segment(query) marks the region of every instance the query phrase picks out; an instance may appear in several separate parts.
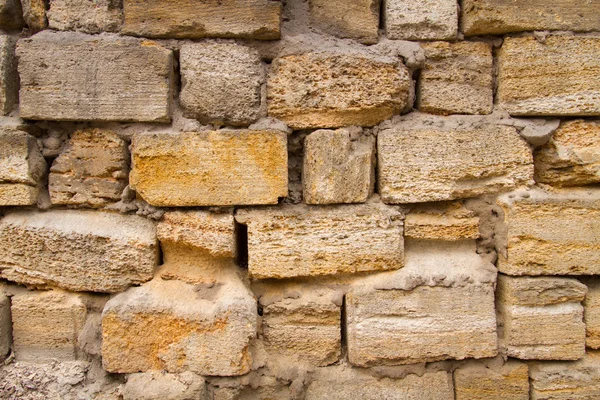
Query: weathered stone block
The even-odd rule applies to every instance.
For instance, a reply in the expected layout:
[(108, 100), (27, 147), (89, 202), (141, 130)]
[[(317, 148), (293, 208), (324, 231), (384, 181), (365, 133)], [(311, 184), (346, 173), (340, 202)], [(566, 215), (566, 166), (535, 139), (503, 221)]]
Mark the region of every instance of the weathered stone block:
[(11, 313), (10, 309), (11, 307), (11, 303), (9, 297), (5, 295), (0, 288), (0, 361), (3, 361), (8, 354), (11, 348), (12, 342), (12, 330)]
[(584, 281), (588, 288), (588, 292), (583, 303), (584, 307), (584, 319), (586, 326), (586, 346), (590, 348), (599, 349), (600, 347), (600, 279), (595, 278)]
[(0, 0), (0, 29), (7, 30), (15, 30), (19, 29), (23, 26), (22, 9), (21, 4), (19, 0)]
[(403, 243), (402, 212), (395, 208), (373, 201), (363, 205), (316, 207), (301, 205), (283, 205), (276, 208), (252, 209), (239, 209), (236, 214), (236, 219), (239, 223), (248, 225), (248, 263), (249, 273), (255, 278), (260, 279), (323, 275), (397, 269), (403, 266), (404, 247)]
[(127, 381), (123, 386), (121, 392), (124, 400), (205, 400), (207, 397), (205, 381), (202, 377), (188, 371), (178, 374), (167, 374), (160, 371), (152, 371), (145, 373), (139, 373), (128, 375)]
[(201, 1), (193, 0), (179, 0), (166, 3), (161, 0), (123, 0), (124, 24), (122, 28), (123, 33), (137, 36), (161, 38), (203, 38), (207, 37), (240, 38), (264, 40), (273, 40), (280, 38), (281, 1), (276, 0), (231, 0), (224, 2), (220, 0)]
[(76, 360), (78, 355), (77, 337), (85, 322), (87, 312), (86, 307), (77, 295), (54, 291), (47, 292), (34, 292), (20, 293), (12, 297), (12, 305), (11, 309), (13, 325), (13, 340), (15, 354), (17, 361), (35, 362), (48, 362), (56, 359), (62, 361)]
[(46, 4), (45, 0), (21, 0), (22, 5), (23, 9), (23, 17), (30, 31), (34, 32), (38, 32), (43, 30), (47, 28), (48, 24), (46, 16)]
[(528, 365), (514, 360), (510, 360), (506, 364), (493, 368), (489, 367), (484, 364), (472, 362), (458, 368), (454, 373), (454, 387), (456, 396), (456, 400), (502, 400), (506, 399), (517, 400), (529, 400), (529, 372)]
[(15, 49), (16, 41), (9, 36), (0, 34), (0, 115), (8, 115), (18, 103), (19, 79), (17, 72), (17, 62), (15, 56)]
[(375, 180), (375, 137), (363, 135), (361, 130), (345, 129), (334, 130), (319, 130), (312, 133), (305, 138), (304, 145), (304, 156), (302, 176), (304, 202), (308, 204), (363, 203), (373, 194)]
[(101, 212), (62, 210), (56, 210), (49, 212), (17, 211), (7, 214), (0, 222), (0, 248), (4, 249), (0, 255), (0, 276), (11, 281), (36, 287), (51, 287), (56, 286), (73, 291), (116, 292), (123, 290), (130, 285), (145, 282), (151, 279), (158, 259), (155, 229), (152, 222), (142, 217)]
[(282, 57), (274, 60), (269, 73), (267, 85), (268, 111), (269, 115), (281, 119), (294, 129), (323, 128), (334, 128), (354, 125), (361, 126), (373, 126), (404, 109), (408, 105), (411, 79), (407, 68), (396, 59), (383, 56), (377, 56), (357, 49), (355, 53), (316, 52)]
[(288, 175), (287, 170), (287, 134), (279, 131), (222, 130), (208, 132), (149, 134), (141, 134), (134, 137), (132, 147), (133, 168), (130, 177), (130, 185), (150, 204), (156, 206), (217, 206), (267, 204), (277, 204), (278, 198), (287, 196)]
[(173, 61), (172, 52), (154, 42), (106, 35), (101, 37), (77, 33), (44, 31), (29, 38), (19, 40), (17, 47), (21, 83), (20, 98), (20, 116), (25, 119), (41, 120), (100, 121), (131, 121), (170, 122), (169, 102), (171, 95)]
[(127, 185), (127, 179), (129, 172), (129, 154), (127, 142), (111, 131), (95, 129), (74, 132), (63, 152), (54, 161), (50, 170), (49, 179), (49, 188), (51, 203), (60, 204), (93, 207), (100, 207), (112, 202), (119, 201), (123, 190)]
[(338, 37), (354, 39), (364, 44), (375, 44), (378, 40), (378, 34), (380, 15), (380, 4), (381, 0), (361, 0), (349, 2), (341, 0), (309, 0), (311, 24), (325, 32)]
[[(589, 116), (600, 115), (600, 59), (594, 55), (600, 53), (600, 36), (585, 36), (553, 35), (547, 37), (543, 43), (530, 36), (524, 37), (506, 38), (502, 47), (498, 52), (498, 80), (497, 103), (512, 115), (529, 116)], [(561, 79), (556, 79), (557, 70), (561, 72)]]
[(451, 40), (456, 38), (458, 29), (458, 6), (456, 0), (424, 0), (416, 2), (411, 0), (386, 0), (384, 3), (384, 20), (387, 37), (391, 39), (420, 40)]
[(202, 43), (184, 44), (180, 51), (180, 60), (182, 79), (182, 88), (180, 96), (180, 101), (186, 117), (195, 118), (204, 123), (239, 126), (251, 124), (259, 118), (265, 108), (262, 103), (263, 89), (266, 79), (264, 68), (257, 51), (233, 42), (228, 43), (207, 41)]
[(493, 63), (492, 50), (489, 44), (481, 42), (460, 42), (456, 43), (440, 42), (431, 42), (423, 45), (426, 57), (425, 65), (421, 72), (418, 89), (418, 107), (420, 111), (435, 114), (491, 114), (493, 107)]
[(404, 234), (406, 238), (453, 241), (468, 239), (475, 239), (479, 238), (479, 219), (474, 212), (466, 209), (459, 203), (453, 203), (445, 204), (435, 203), (431, 204), (418, 205), (412, 208), (405, 220), (405, 232)]
[(122, 0), (50, 0), (47, 15), (49, 27), (55, 30), (59, 30), (78, 31), (93, 34), (97, 34), (103, 32), (117, 32), (120, 28), (122, 17)]

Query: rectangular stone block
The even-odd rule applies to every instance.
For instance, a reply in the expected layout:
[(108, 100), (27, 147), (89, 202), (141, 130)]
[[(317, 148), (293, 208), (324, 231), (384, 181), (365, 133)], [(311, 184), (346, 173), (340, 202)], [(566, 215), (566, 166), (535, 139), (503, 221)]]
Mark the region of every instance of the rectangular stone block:
[(151, 279), (158, 261), (158, 253), (154, 223), (145, 218), (133, 215), (88, 211), (54, 210), (50, 212), (17, 211), (7, 214), (0, 221), (0, 246), (3, 250), (0, 254), (0, 277), (12, 281), (34, 287), (60, 287), (71, 291), (114, 292), (122, 291), (130, 285), (145, 282)]
[(14, 38), (6, 35), (0, 34), (0, 115), (8, 115), (15, 107), (18, 103), (19, 79), (17, 72), (17, 61), (15, 57), (15, 48), (16, 42)]
[(241, 209), (236, 212), (236, 219), (239, 223), (248, 225), (248, 266), (250, 275), (257, 279), (298, 277), (397, 269), (403, 266), (404, 245), (403, 241), (402, 212), (392, 207), (373, 201), (363, 205), (316, 207), (301, 205), (283, 205), (276, 208), (250, 209)]
[(178, 374), (170, 374), (159, 371), (150, 371), (152, 372), (129, 374), (127, 380), (120, 392), (122, 396), (123, 400), (161, 400), (165, 399), (174, 400), (205, 400), (208, 398), (205, 380), (202, 377), (188, 371)]
[(19, 0), (0, 0), (0, 29), (7, 30), (7, 31), (21, 29), (22, 25), (23, 25), (22, 10), (21, 4)]
[(438, 203), (417, 205), (407, 215), (405, 221), (405, 238), (452, 241), (479, 238), (479, 219), (473, 211), (467, 210), (461, 203), (457, 203), (442, 204)]
[(583, 303), (584, 307), (584, 320), (586, 327), (586, 346), (595, 349), (600, 349), (600, 279), (596, 278), (585, 279), (584, 282), (588, 288), (588, 292)]
[(28, 292), (20, 293), (12, 297), (13, 342), (16, 359), (20, 362), (49, 362), (53, 360), (66, 361), (74, 360), (78, 358), (77, 338), (85, 323), (87, 312), (86, 307), (77, 294), (55, 291), (47, 292)]
[(530, 189), (525, 192), (512, 193), (501, 196), (498, 201), (504, 212), (504, 220), (507, 227), (507, 251), (499, 253), (498, 267), (501, 272), (511, 275), (589, 275), (600, 274), (600, 191), (593, 188), (587, 189), (565, 189), (548, 192), (538, 189)]
[(11, 305), (10, 298), (0, 289), (0, 361), (4, 361), (5, 357), (9, 354), (11, 348), (12, 342), (12, 333), (11, 310), (10, 312)]
[[(512, 115), (525, 116), (596, 116), (600, 114), (600, 60), (596, 56), (600, 51), (600, 36), (550, 35), (542, 43), (532, 36), (509, 38), (505, 38), (503, 46), (498, 52), (498, 78), (497, 103)], [(560, 73), (560, 79), (556, 79), (557, 73)]]
[(454, 372), (454, 384), (456, 400), (503, 400), (507, 399), (516, 400), (529, 400), (529, 369), (527, 364), (513, 360), (509, 360), (506, 364), (498, 366), (488, 366), (484, 364), (476, 362), (471, 362), (460, 367)]
[(419, 1), (407, 0), (385, 0), (384, 5), (384, 20), (387, 37), (391, 39), (418, 40), (452, 40), (457, 37), (458, 25), (458, 5), (456, 0), (423, 0)]
[(310, 19), (311, 24), (326, 33), (342, 38), (354, 39), (364, 44), (376, 44), (378, 40), (378, 34), (380, 15), (380, 4), (381, 0), (357, 0), (350, 2), (342, 0), (309, 0)]
[(218, 206), (272, 204), (277, 204), (278, 198), (287, 196), (288, 173), (287, 168), (287, 134), (281, 131), (221, 130), (206, 132), (142, 134), (134, 136), (132, 147), (133, 168), (130, 177), (130, 186), (151, 205), (171, 207), (186, 206)]
[(121, 26), (122, 18), (122, 0), (49, 0), (49, 9), (47, 13), (48, 23), (51, 29), (62, 31), (78, 31), (92, 34), (96, 34), (104, 32), (117, 32)]
[(44, 31), (29, 38), (19, 40), (17, 47), (21, 83), (20, 96), (20, 116), (25, 119), (40, 120), (88, 121), (126, 121), (169, 122), (173, 63), (172, 51), (154, 42), (108, 35), (100, 37), (77, 33)]
[(167, 2), (160, 0), (123, 0), (124, 14), (124, 24), (122, 28), (122, 32), (129, 35), (158, 38), (188, 38), (193, 39), (210, 37), (254, 39), (263, 40), (277, 40), (280, 36), (281, 2), (277, 0), (229, 0), (225, 2), (221, 0), (198, 1), (194, 0), (180, 0)]

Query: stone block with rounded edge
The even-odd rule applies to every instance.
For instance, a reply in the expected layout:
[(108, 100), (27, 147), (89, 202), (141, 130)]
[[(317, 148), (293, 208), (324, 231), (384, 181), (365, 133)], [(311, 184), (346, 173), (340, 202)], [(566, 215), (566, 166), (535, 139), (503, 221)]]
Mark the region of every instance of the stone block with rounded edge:
[(50, 0), (47, 14), (48, 22), (50, 29), (62, 31), (78, 31), (92, 34), (96, 34), (104, 32), (117, 32), (120, 28), (122, 20), (122, 0), (96, 0), (92, 2), (85, 0)]
[(383, 9), (385, 29), (388, 38), (392, 39), (415, 40), (452, 40), (456, 39), (458, 30), (458, 5), (456, 0), (423, 0), (419, 1), (407, 0), (385, 0)]
[(0, 0), (0, 29), (7, 30), (7, 31), (20, 29), (23, 25), (22, 8), (21, 4), (19, 0)]
[(1, 290), (2, 288), (0, 287), (0, 361), (4, 361), (5, 357), (8, 355), (11, 348), (12, 342), (12, 337), (11, 306), (11, 302), (9, 297)]
[[(499, 362), (500, 365), (487, 365), (481, 362), (472, 361), (456, 369), (454, 373), (454, 384), (456, 400), (502, 400), (506, 399), (517, 400), (529, 400), (529, 369), (527, 364), (512, 359), (505, 363)], [(494, 360), (497, 364), (499, 360)]]
[(35, 33), (43, 30), (47, 28), (48, 24), (46, 14), (46, 0), (21, 0), (22, 5), (23, 9), (23, 17), (27, 26), (31, 32)]
[(121, 392), (124, 400), (205, 400), (207, 395), (206, 384), (204, 379), (200, 376), (188, 371), (178, 374), (171, 374), (160, 371), (152, 371), (144, 373), (137, 373), (128, 375), (126, 383), (122, 387)]
[(0, 34), (0, 115), (8, 115), (15, 107), (18, 103), (19, 81), (19, 77), (17, 73), (17, 61), (15, 55), (15, 47), (16, 43), (15, 39), (7, 35)]
[(380, 6), (381, 0), (357, 0), (350, 2), (342, 0), (309, 0), (310, 19), (311, 24), (326, 33), (342, 38), (354, 39), (363, 44), (373, 44), (377, 43), (380, 17)]
[(600, 349), (600, 279), (593, 277), (594, 278), (585, 279), (584, 282), (588, 288), (588, 292), (583, 303), (584, 307), (584, 319), (586, 326), (586, 346), (590, 348)]
[(405, 238), (435, 240), (454, 241), (468, 239), (479, 239), (479, 219), (474, 212), (467, 209), (459, 202), (453, 202), (451, 203), (427, 203), (415, 205), (406, 216), (405, 223)]

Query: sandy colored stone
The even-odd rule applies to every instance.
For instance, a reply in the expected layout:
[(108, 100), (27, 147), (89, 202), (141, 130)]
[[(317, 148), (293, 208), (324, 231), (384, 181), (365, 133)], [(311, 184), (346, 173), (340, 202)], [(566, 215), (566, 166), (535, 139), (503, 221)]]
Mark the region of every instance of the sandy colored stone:
[(73, 291), (114, 292), (122, 291), (132, 284), (139, 284), (152, 278), (158, 259), (158, 254), (154, 224), (149, 220), (139, 216), (90, 211), (60, 210), (53, 210), (49, 212), (25, 211), (13, 211), (0, 220), (0, 247), (3, 251), (0, 255), (0, 277), (22, 284), (38, 287), (52, 287), (56, 286)]
[(49, 179), (49, 188), (51, 203), (59, 204), (97, 208), (120, 200), (122, 192), (127, 185), (130, 158), (128, 148), (128, 143), (112, 131), (96, 129), (89, 129), (75, 132), (62, 152), (54, 161), (50, 170)]
[(596, 1), (582, 0), (565, 0), (555, 1), (550, 4), (544, 0), (465, 0), (462, 6), (462, 29), (467, 36), (480, 35), (495, 35), (513, 32), (544, 30), (593, 31), (600, 31), (600, 20), (597, 16), (600, 12), (600, 5)]
[(418, 40), (452, 40), (457, 37), (458, 25), (458, 6), (456, 0), (423, 0), (419, 1), (409, 0), (385, 0), (384, 5), (384, 21), (387, 37), (391, 39)]
[(584, 319), (586, 326), (586, 346), (590, 348), (599, 349), (600, 347), (600, 279), (596, 278), (592, 278), (584, 281), (588, 288), (588, 292), (583, 303), (584, 307)]
[(15, 48), (16, 42), (14, 38), (6, 35), (0, 34), (0, 115), (7, 115), (14, 109), (18, 102), (19, 79), (17, 72), (17, 61), (15, 57)]
[(418, 89), (418, 107), (421, 112), (446, 115), (451, 114), (491, 114), (493, 107), (493, 64), (492, 49), (489, 44), (482, 42), (460, 42), (456, 43), (440, 42), (431, 42), (423, 45), (426, 57), (425, 65), (421, 72)]
[(21, 0), (23, 11), (23, 17), (27, 26), (31, 32), (35, 33), (43, 30), (47, 28), (48, 24), (46, 14), (46, 0)]
[(456, 396), (456, 400), (503, 400), (507, 399), (516, 400), (529, 400), (529, 381), (528, 368), (527, 364), (511, 360), (501, 366), (493, 368), (477, 362), (471, 362), (458, 368), (454, 373), (454, 387)]
[(221, 130), (205, 132), (142, 134), (134, 136), (132, 146), (133, 167), (130, 177), (130, 184), (144, 200), (155, 206), (218, 206), (268, 204), (277, 204), (278, 198), (287, 196), (288, 173), (287, 168), (287, 134), (279, 131)]
[(373, 193), (375, 182), (375, 137), (364, 135), (360, 129), (340, 129), (336, 130), (320, 130), (313, 132), (304, 139), (304, 155), (302, 175), (303, 191), (303, 199), (308, 204), (364, 203)]
[(78, 358), (77, 337), (85, 322), (87, 312), (86, 307), (78, 295), (58, 291), (36, 292), (20, 293), (12, 297), (13, 344), (16, 360), (20, 362), (48, 362), (54, 359), (62, 361), (74, 360)]
[(178, 374), (171, 374), (158, 371), (151, 371), (151, 372), (131, 374), (127, 376), (127, 381), (123, 386), (121, 392), (124, 400), (205, 400), (207, 397), (205, 381), (202, 377), (188, 371)]
[(9, 354), (11, 348), (12, 342), (12, 333), (11, 310), (10, 312), (11, 304), (10, 300), (0, 288), (0, 361), (4, 361), (5, 357)]
[[(600, 51), (600, 36), (549, 35), (543, 42), (536, 40), (534, 36), (505, 38), (502, 48), (498, 50), (498, 87), (496, 100), (498, 104), (512, 115), (525, 116), (591, 116), (600, 115), (600, 59), (596, 56)], [(556, 79), (558, 73), (561, 79)]]
[(355, 205), (316, 207), (301, 205), (282, 205), (278, 207), (251, 209), (241, 209), (236, 212), (236, 221), (248, 226), (248, 266), (250, 275), (257, 279), (298, 277), (397, 269), (403, 266), (404, 251), (402, 219), (403, 215), (401, 211), (373, 200), (365, 205)]
[(277, 0), (210, 0), (206, 1), (188, 0), (180, 0), (167, 2), (160, 0), (123, 0), (124, 24), (121, 31), (125, 34), (145, 37), (190, 39), (211, 37), (257, 39), (262, 40), (275, 40), (280, 38), (281, 1)]
[(23, 25), (22, 10), (21, 4), (19, 0), (0, 0), (0, 29), (7, 30), (7, 31), (20, 29)]
[(350, 2), (342, 0), (309, 0), (311, 24), (321, 30), (336, 37), (354, 39), (364, 44), (375, 44), (378, 40), (378, 34), (380, 15), (380, 4), (381, 0), (357, 0)]
[(49, 0), (49, 9), (47, 13), (48, 23), (51, 29), (62, 31), (78, 31), (93, 34), (97, 34), (103, 32), (117, 32), (120, 28), (122, 17), (122, 0)]
[(286, 56), (275, 59), (271, 65), (267, 83), (268, 112), (270, 116), (280, 119), (294, 129), (323, 128), (334, 128), (354, 125), (361, 126), (373, 126), (404, 109), (408, 103), (411, 80), (408, 70), (398, 59), (376, 55), (358, 49), (354, 52), (317, 52)]
[(576, 120), (562, 123), (552, 136), (548, 143), (534, 152), (535, 172), (535, 178), (537, 182), (558, 186), (578, 186), (596, 183), (600, 182), (600, 121)]
[(244, 377), (239, 378), (234, 380), (230, 379), (223, 379), (218, 381), (214, 379), (211, 381), (213, 396), (211, 400), (291, 400), (297, 399), (295, 391), (289, 384), (270, 375), (252, 374), (250, 380)]
[(95, 36), (80, 33), (43, 31), (29, 38), (19, 40), (17, 47), (21, 82), (20, 97), (20, 116), (25, 119), (44, 120), (87, 121), (128, 121), (169, 122), (173, 61), (172, 52), (155, 42), (111, 35)]
[(204, 41), (206, 42), (184, 44), (180, 51), (180, 65), (182, 84), (180, 99), (186, 117), (197, 119), (203, 123), (223, 125), (246, 126), (257, 120), (263, 113), (265, 107), (262, 103), (263, 91), (266, 80), (265, 71), (258, 52), (245, 46), (231, 42)]
[(600, 190), (592, 188), (582, 189), (565, 189), (548, 192), (538, 189), (531, 189), (526, 192), (519, 192), (502, 195), (498, 202), (504, 211), (504, 219), (507, 226), (507, 252), (499, 254), (498, 267), (501, 272), (511, 275), (587, 275), (600, 274)]
[(405, 222), (405, 237), (407, 238), (450, 241), (479, 238), (479, 219), (473, 211), (468, 210), (458, 202), (451, 203), (431, 203), (421, 204), (413, 207), (406, 217)]

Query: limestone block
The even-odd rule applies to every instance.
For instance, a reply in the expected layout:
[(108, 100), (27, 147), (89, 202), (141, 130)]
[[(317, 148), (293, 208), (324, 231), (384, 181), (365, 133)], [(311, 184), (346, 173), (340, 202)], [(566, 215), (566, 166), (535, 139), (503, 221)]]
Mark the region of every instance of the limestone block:
[(11, 311), (10, 312), (11, 304), (10, 299), (0, 289), (0, 361), (3, 361), (10, 351), (12, 342), (12, 334)]
[(207, 37), (238, 38), (265, 40), (272, 40), (279, 39), (280, 35), (281, 4), (280, 0), (231, 0), (227, 1), (215, 0), (202, 1), (192, 0), (180, 0), (168, 2), (160, 0), (123, 0), (124, 24), (122, 28), (122, 32), (129, 35), (158, 38), (203, 38)]
[(297, 397), (292, 394), (295, 391), (290, 387), (289, 383), (281, 382), (272, 376), (259, 374), (252, 374), (250, 382), (245, 376), (235, 380), (229, 379), (219, 382), (214, 379), (210, 380), (212, 385), (218, 384), (221, 386), (214, 386), (212, 390), (213, 394), (212, 400), (293, 400)]
[(375, 44), (378, 40), (378, 34), (380, 15), (380, 4), (381, 0), (361, 0), (349, 2), (341, 0), (310, 0), (309, 4), (311, 24), (316, 27), (327, 33), (337, 37), (354, 39), (364, 44)]
[(47, 28), (48, 24), (46, 14), (46, 0), (21, 0), (23, 11), (23, 16), (26, 23), (30, 31), (35, 33), (43, 30)]
[(562, 123), (553, 135), (549, 142), (534, 152), (535, 172), (535, 181), (557, 186), (574, 186), (591, 184), (600, 182), (600, 121), (575, 120)]
[(16, 30), (21, 28), (23, 24), (22, 12), (22, 8), (19, 0), (0, 0), (0, 29), (7, 30)]
[(412, 364), (450, 359), (481, 358), (494, 357), (497, 353), (496, 318), (494, 300), (495, 268), (476, 254), (475, 241), (469, 240), (450, 242), (407, 240), (405, 267), (397, 271), (383, 273), (364, 278), (346, 297), (346, 323), (349, 362), (359, 367)]
[(127, 121), (170, 122), (169, 102), (171, 97), (173, 59), (171, 51), (154, 42), (109, 35), (99, 37), (80, 33), (43, 31), (29, 38), (19, 40), (17, 47), (21, 82), (20, 99), (20, 116), (25, 119), (43, 120), (90, 121)]
[(583, 321), (583, 308), (580, 303), (584, 298), (588, 288), (576, 279), (549, 277), (511, 277), (501, 274), (498, 279), (497, 302), (500, 323), (502, 327), (500, 343), (506, 355), (522, 359), (555, 360), (577, 360), (585, 354), (585, 325)]
[(409, 99), (409, 91), (412, 83), (408, 69), (396, 59), (356, 49), (351, 51), (339, 52), (316, 52), (286, 56), (275, 59), (271, 65), (267, 83), (268, 112), (270, 116), (281, 119), (294, 129), (323, 128), (334, 128), (354, 125), (361, 126), (373, 126), (399, 112), (407, 106)]
[(283, 205), (276, 208), (248, 209), (239, 209), (236, 214), (236, 219), (239, 223), (248, 225), (248, 266), (250, 275), (257, 279), (298, 277), (397, 269), (403, 266), (404, 250), (402, 221), (403, 215), (401, 211), (375, 201), (362, 205), (315, 207), (303, 205)]
[(141, 134), (134, 137), (132, 145), (133, 168), (130, 177), (130, 184), (150, 205), (175, 207), (182, 206), (218, 206), (268, 204), (277, 204), (279, 197), (287, 196), (288, 173), (287, 168), (287, 134), (279, 131), (220, 130), (207, 132)]
[[(506, 38), (502, 47), (498, 52), (498, 80), (497, 103), (512, 115), (527, 116), (589, 116), (600, 115), (600, 60), (596, 56), (600, 51), (600, 36), (574, 36), (550, 35), (542, 43), (531, 36), (525, 37)], [(557, 71), (560, 71), (561, 79), (556, 79)]]
[(182, 77), (182, 88), (180, 96), (180, 101), (186, 117), (198, 119), (203, 123), (212, 124), (241, 126), (250, 124), (255, 121), (261, 116), (264, 106), (261, 102), (262, 98), (262, 88), (266, 80), (265, 72), (261, 60), (257, 51), (233, 42), (207, 42), (184, 44), (180, 49), (180, 66)]
[(514, 360), (510, 360), (506, 364), (496, 367), (489, 367), (484, 364), (472, 362), (458, 368), (454, 373), (454, 384), (456, 400), (502, 400), (506, 399), (517, 400), (529, 400), (529, 370), (528, 365)]
[(86, 307), (78, 295), (54, 291), (47, 292), (32, 292), (20, 293), (12, 297), (12, 305), (11, 309), (13, 325), (13, 340), (15, 354), (17, 361), (34, 362), (48, 362), (56, 359), (62, 361), (76, 360), (78, 356), (77, 337), (85, 322), (87, 312)]
[(406, 0), (386, 0), (384, 3), (384, 19), (386, 32), (389, 39), (419, 40), (452, 40), (457, 37), (458, 25), (458, 5), (456, 0), (424, 0), (420, 1)]
[(600, 30), (600, 21), (598, 17), (600, 6), (597, 2), (585, 0), (569, 0), (557, 2), (553, 2), (551, 6), (544, 0), (465, 0), (462, 6), (462, 29), (467, 36), (480, 35), (494, 35), (514, 32), (544, 30), (595, 31)]
[(139, 284), (152, 278), (158, 259), (156, 237), (154, 224), (147, 219), (139, 216), (90, 211), (54, 210), (50, 212), (17, 211), (7, 214), (0, 222), (0, 247), (3, 251), (0, 255), (0, 276), (11, 281), (36, 287), (50, 287), (57, 286), (71, 291), (118, 292), (133, 284)]
[(103, 32), (117, 32), (120, 28), (122, 17), (122, 1), (118, 0), (50, 0), (47, 15), (49, 27), (52, 29), (62, 31), (78, 31), (93, 34), (97, 34)]
[(46, 172), (46, 163), (37, 145), (36, 139), (27, 133), (19, 130), (7, 128), (0, 128), (0, 206), (7, 206), (30, 205), (36, 204), (43, 178)]
[(595, 278), (584, 281), (588, 288), (588, 292), (583, 303), (584, 307), (584, 319), (586, 326), (586, 346), (590, 348), (599, 349), (600, 347), (600, 279)]
[(492, 50), (489, 44), (481, 42), (460, 42), (456, 43), (440, 42), (431, 42), (423, 45), (426, 57), (425, 65), (421, 72), (418, 89), (418, 107), (421, 112), (446, 115), (451, 114), (491, 114), (493, 107), (493, 63)]
[(304, 201), (309, 204), (364, 203), (373, 193), (375, 181), (375, 137), (362, 135), (361, 130), (345, 129), (337, 130), (319, 130), (312, 133), (305, 138), (302, 177)]
[(9, 36), (0, 34), (0, 115), (8, 115), (18, 103), (19, 79), (17, 72), (17, 62), (15, 58), (15, 40)]
[(507, 226), (507, 252), (499, 254), (498, 267), (500, 272), (511, 275), (587, 275), (600, 274), (600, 190), (591, 189), (563, 189), (550, 192), (534, 189), (521, 193), (512, 193), (501, 196), (498, 201), (505, 213), (504, 219)]
[(122, 192), (127, 185), (130, 159), (127, 142), (109, 130), (91, 129), (75, 132), (62, 152), (54, 161), (50, 170), (49, 179), (49, 188), (51, 203), (56, 204), (91, 207), (96, 208), (120, 200)]
[[(378, 156), (379, 192), (384, 202), (394, 204), (438, 201), (474, 197), (533, 183), (533, 158), (530, 148), (513, 127), (489, 124), (469, 125), (478, 117), (462, 117), (464, 124), (454, 125), (452, 120), (445, 120), (440, 117), (418, 116), (380, 130), (378, 136)], [(432, 126), (427, 121), (440, 122)]]
[(188, 371), (178, 374), (170, 374), (157, 371), (132, 374), (127, 377), (127, 381), (123, 386), (121, 392), (124, 400), (205, 400), (207, 395), (205, 382), (202, 377)]
[(451, 203), (430, 203), (415, 205), (407, 215), (405, 221), (405, 238), (452, 241), (468, 239), (475, 239), (479, 238), (479, 219), (473, 211), (468, 210), (458, 202)]

